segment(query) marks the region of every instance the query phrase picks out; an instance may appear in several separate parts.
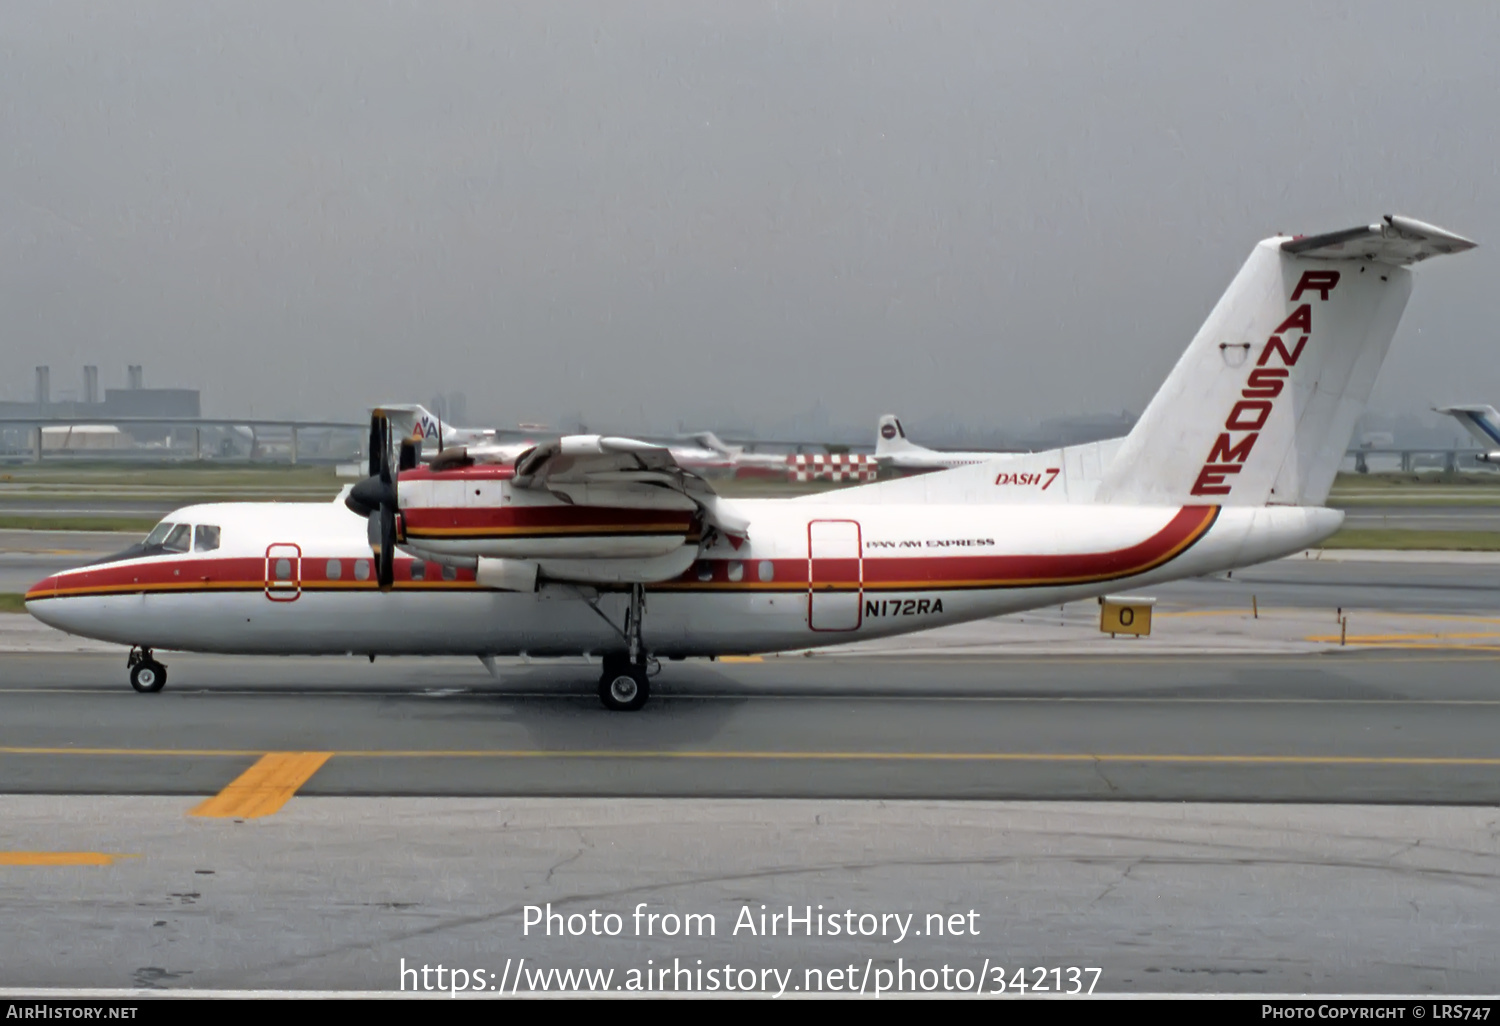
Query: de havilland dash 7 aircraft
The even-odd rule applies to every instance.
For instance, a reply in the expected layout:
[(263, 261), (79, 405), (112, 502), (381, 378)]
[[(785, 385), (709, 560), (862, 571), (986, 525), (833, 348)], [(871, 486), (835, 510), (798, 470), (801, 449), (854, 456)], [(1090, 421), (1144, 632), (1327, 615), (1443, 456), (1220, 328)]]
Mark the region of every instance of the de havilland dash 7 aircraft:
[(603, 662), (598, 694), (609, 709), (640, 709), (660, 659), (774, 652), (905, 633), (1251, 565), (1294, 553), (1334, 533), (1344, 516), (1323, 504), (1411, 292), (1413, 262), (1473, 248), (1472, 242), (1421, 222), (1389, 215), (1381, 222), (1323, 235), (1268, 238), (1257, 245), (1128, 436), (816, 495), (778, 499), (728, 500), (674, 462), (668, 449), (621, 437), (568, 436), (538, 445), (512, 462), (489, 462), (453, 446), (423, 466), (409, 438), (392, 467), (389, 419), (373, 416), (370, 473), (338, 503), (197, 505), (176, 511), (132, 551), (42, 580), (25, 597), (32, 615), (63, 630), (132, 647), (128, 665), (137, 691), (159, 691), (166, 678), (156, 650), (257, 654), (472, 655), (493, 669), (495, 655), (588, 656)]

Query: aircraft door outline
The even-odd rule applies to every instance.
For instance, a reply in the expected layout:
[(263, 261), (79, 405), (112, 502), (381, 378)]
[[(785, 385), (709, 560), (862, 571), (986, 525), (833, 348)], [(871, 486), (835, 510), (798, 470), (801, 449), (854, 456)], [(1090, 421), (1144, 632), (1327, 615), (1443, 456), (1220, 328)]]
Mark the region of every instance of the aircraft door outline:
[(853, 520), (815, 520), (808, 523), (808, 625), (811, 630), (819, 632), (845, 632), (857, 630), (862, 625), (863, 595), (862, 533), (860, 524)]
[(266, 548), (264, 583), (266, 597), (271, 601), (288, 602), (297, 600), (301, 593), (300, 568), (302, 553), (299, 545), (292, 543), (273, 543)]

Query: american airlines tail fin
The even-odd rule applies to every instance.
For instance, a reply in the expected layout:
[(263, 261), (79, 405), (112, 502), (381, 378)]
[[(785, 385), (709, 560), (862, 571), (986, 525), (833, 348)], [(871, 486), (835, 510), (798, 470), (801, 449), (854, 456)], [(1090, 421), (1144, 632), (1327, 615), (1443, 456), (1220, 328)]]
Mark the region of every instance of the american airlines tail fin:
[(1463, 425), (1482, 446), (1489, 448), (1500, 446), (1500, 414), (1493, 406), (1483, 405), (1438, 407), (1435, 411), (1450, 415)]
[(875, 455), (877, 459), (899, 453), (929, 452), (930, 450), (909, 441), (897, 416), (892, 414), (881, 415), (878, 424), (876, 436)]
[(430, 456), (442, 448), (444, 436), (453, 437), (453, 429), (420, 404), (384, 404), (377, 408), (383, 410), (390, 421), (393, 437), (397, 439), (414, 437), (422, 440), (425, 453)]
[(1270, 238), (1258, 244), (1104, 472), (1095, 501), (1137, 504), (1322, 505), (1409, 299), (1412, 277), (1406, 266), (1432, 256), (1472, 249), (1475, 243), (1421, 222), (1389, 215), (1380, 223), (1317, 236)]

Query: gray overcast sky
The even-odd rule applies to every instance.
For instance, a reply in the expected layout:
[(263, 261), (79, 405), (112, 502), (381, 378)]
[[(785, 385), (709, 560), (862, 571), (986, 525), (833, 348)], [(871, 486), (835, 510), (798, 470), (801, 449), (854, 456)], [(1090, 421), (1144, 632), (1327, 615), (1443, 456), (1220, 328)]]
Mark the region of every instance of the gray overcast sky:
[(1492, 301), (1500, 258), (1500, 207), (1494, 195), (1500, 146), (1500, 6), (1492, 3), (767, 3), (226, 2), (15, 3), (0, 5), (0, 360), (10, 398), (29, 397), (34, 364), (51, 364), (54, 394), (96, 362), (106, 385), (122, 385), (126, 362), (144, 363), (148, 385), (202, 386), (206, 414), (358, 414), (372, 402), (463, 390), (471, 412), (501, 424), (583, 413), (590, 426), (618, 430), (753, 424), (767, 433), (820, 402), (835, 423), (872, 425), (878, 413), (1004, 425), (1057, 414), (1141, 409), (1257, 239), (1276, 231), (1328, 231), (1402, 212), (1479, 239), (1480, 251), (1424, 266), (1373, 406), (1398, 413), (1445, 401), (1500, 401)]

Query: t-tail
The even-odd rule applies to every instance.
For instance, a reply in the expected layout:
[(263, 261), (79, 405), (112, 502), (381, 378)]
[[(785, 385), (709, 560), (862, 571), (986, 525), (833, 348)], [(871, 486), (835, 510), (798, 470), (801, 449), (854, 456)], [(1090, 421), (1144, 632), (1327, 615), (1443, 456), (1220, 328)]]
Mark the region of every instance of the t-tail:
[(1412, 276), (1407, 266), (1433, 256), (1470, 250), (1476, 243), (1422, 222), (1388, 215), (1379, 223), (1321, 235), (1271, 238), (1258, 244), (1104, 472), (1095, 501), (1147, 505), (1323, 505), (1410, 296)]

